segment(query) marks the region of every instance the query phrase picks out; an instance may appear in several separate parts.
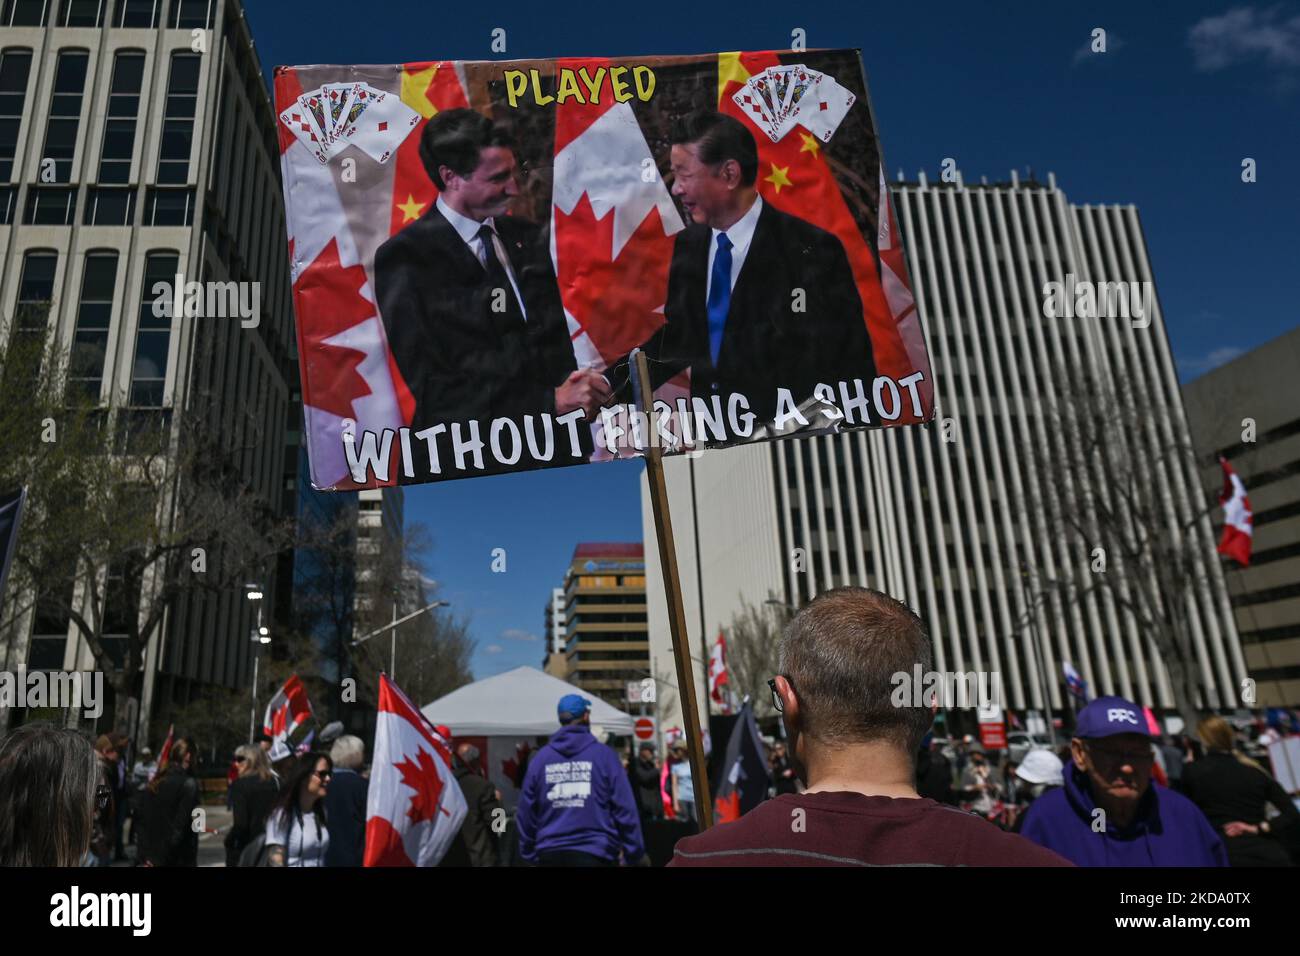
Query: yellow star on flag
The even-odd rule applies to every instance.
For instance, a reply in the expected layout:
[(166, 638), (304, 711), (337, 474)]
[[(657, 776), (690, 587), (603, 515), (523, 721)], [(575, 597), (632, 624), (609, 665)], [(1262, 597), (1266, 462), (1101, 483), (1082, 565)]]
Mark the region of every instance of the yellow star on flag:
[(771, 183), (778, 195), (782, 186), (789, 186), (793, 184), (787, 175), (789, 167), (778, 167), (774, 164), (771, 164), (772, 173), (763, 180)]
[(819, 154), (820, 145), (816, 138), (806, 133), (799, 133), (804, 143), (799, 152), (811, 152), (815, 156)]
[(412, 72), (402, 71), (400, 99), (407, 105), (413, 108), (426, 120), (435, 115), (438, 111), (426, 96), (438, 69), (436, 64), (424, 70)]
[(408, 198), (406, 202), (402, 204), (397, 204), (396, 208), (402, 211), (404, 217), (403, 223), (409, 222), (418, 219), (427, 203), (422, 203), (416, 202), (412, 194), (408, 194)]

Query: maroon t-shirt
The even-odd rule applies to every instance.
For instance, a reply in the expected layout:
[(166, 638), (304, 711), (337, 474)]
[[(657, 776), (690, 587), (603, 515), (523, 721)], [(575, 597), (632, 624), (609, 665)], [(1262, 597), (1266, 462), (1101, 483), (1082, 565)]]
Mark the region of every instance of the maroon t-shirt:
[(1071, 866), (1067, 860), (1019, 836), (1007, 833), (979, 817), (925, 798), (894, 798), (839, 791), (781, 795), (763, 803), (735, 822), (719, 825), (703, 833), (678, 841), (670, 866), (862, 866), (885, 865), (993, 866)]

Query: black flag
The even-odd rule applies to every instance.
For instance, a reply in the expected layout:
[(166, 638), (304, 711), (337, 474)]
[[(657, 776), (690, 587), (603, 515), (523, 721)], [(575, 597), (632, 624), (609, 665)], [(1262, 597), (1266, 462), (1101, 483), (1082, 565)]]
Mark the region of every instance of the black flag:
[(26, 488), (24, 487), (0, 496), (0, 551), (3, 555), (3, 560), (0, 566), (0, 605), (2, 605), (8, 575), (15, 551), (20, 527), (22, 512), (26, 496)]

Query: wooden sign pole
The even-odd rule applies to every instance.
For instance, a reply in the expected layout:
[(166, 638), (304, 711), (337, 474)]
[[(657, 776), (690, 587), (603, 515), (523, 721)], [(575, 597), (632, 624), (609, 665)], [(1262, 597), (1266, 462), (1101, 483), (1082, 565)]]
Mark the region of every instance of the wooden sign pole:
[(701, 831), (710, 828), (713, 822), (712, 804), (689, 646), (682, 590), (676, 553), (662, 457), (663, 451), (656, 428), (647, 358), (638, 348), (633, 354), (633, 380), (637, 397), (636, 405), (644, 413), (649, 436), (646, 466), (660, 560), (668, 607), (669, 623), (688, 747), (696, 812)]

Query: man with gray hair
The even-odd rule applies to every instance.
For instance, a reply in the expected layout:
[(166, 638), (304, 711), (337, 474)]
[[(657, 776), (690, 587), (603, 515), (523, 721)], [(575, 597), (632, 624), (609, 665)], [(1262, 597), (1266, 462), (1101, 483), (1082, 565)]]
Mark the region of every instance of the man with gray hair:
[(365, 761), (365, 745), (361, 739), (352, 735), (342, 735), (335, 740), (330, 751), (330, 758), (333, 764), (333, 775), (324, 798), (326, 818), (328, 822), (330, 840), (325, 857), (325, 867), (359, 867), (363, 865), (364, 857), (368, 781), (361, 774)]
[(932, 645), (920, 619), (907, 606), (880, 592), (853, 586), (822, 593), (792, 619), (780, 642), (780, 673), (769, 681), (775, 709), (783, 716), (791, 762), (807, 790), (801, 794), (783, 794), (763, 803), (739, 820), (678, 842), (671, 866), (790, 866), (947, 865), (1065, 866), (1065, 860), (970, 814), (917, 795), (915, 755), (934, 718), (934, 700), (915, 707), (910, 696), (900, 707), (892, 699), (898, 676), (930, 671)]
[(452, 769), (465, 797), (467, 813), (460, 830), (439, 865), (447, 867), (465, 866), (490, 867), (498, 865), (498, 835), (505, 830), (505, 811), (500, 803), (496, 789), (481, 773), (481, 751), (472, 744), (463, 741), (456, 748), (452, 763)]

